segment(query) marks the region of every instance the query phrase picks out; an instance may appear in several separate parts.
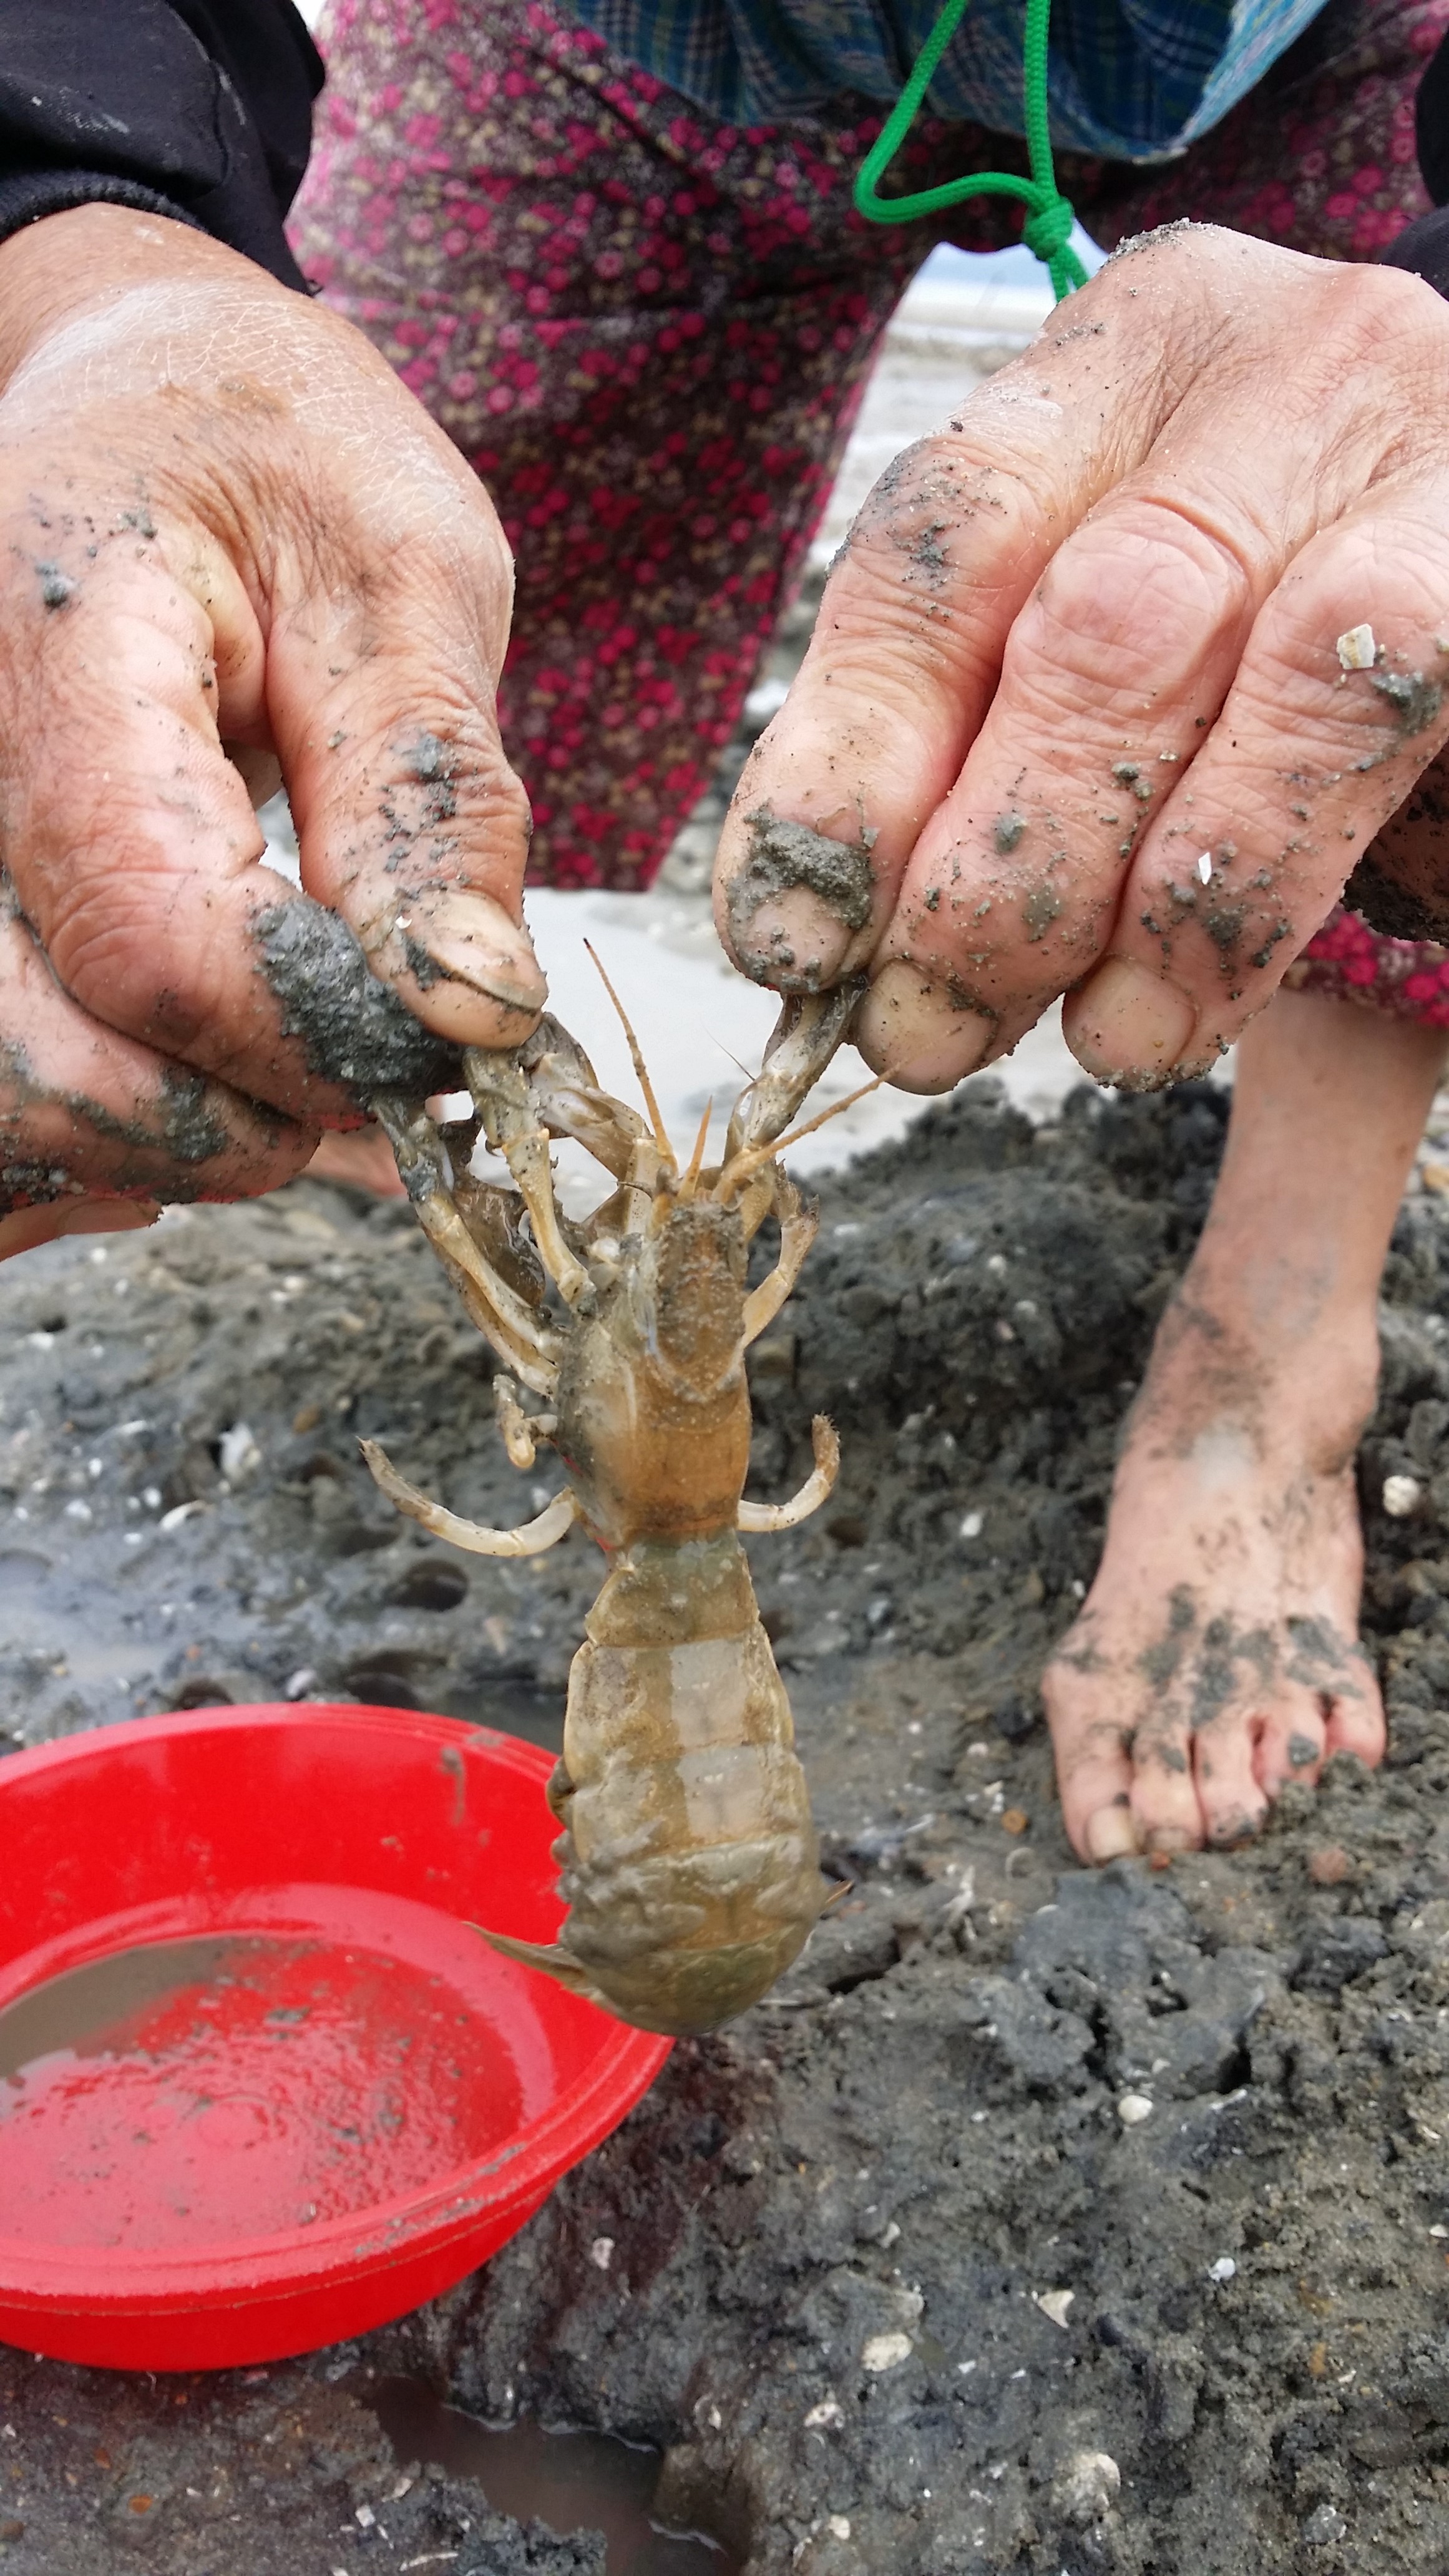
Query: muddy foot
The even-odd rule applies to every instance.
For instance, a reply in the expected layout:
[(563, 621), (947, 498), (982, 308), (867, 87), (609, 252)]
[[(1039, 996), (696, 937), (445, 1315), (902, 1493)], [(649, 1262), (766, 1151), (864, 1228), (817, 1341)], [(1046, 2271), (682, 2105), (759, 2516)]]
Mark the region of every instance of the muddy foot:
[(1351, 1462), (1372, 1398), (1371, 1343), (1284, 1354), (1246, 1347), (1187, 1293), (1167, 1315), (1119, 1465), (1102, 1564), (1081, 1612), (1043, 1678), (1067, 1831), (1081, 1856), (1100, 1862), (1136, 1850), (1168, 1851), (1234, 1843), (1253, 1833), (1285, 1781), (1313, 1783), (1329, 1754), (1349, 1750), (1374, 1765), (1384, 1752), (1384, 1718), (1377, 1681), (1356, 1636), (1363, 1553)]

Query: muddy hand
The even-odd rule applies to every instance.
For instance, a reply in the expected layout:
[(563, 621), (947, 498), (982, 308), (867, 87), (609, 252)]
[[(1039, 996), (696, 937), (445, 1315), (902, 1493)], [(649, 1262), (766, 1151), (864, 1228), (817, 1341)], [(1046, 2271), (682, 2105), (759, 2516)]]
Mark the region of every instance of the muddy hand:
[(716, 901), (722, 935), (743, 971), (783, 989), (814, 990), (867, 963), (873, 983), (852, 1032), (867, 1060), (910, 1090), (940, 1091), (1009, 1049), (1061, 991), (1073, 1050), (1098, 1078), (1148, 1085), (1207, 1065), (1262, 1005), (1337, 897), (1353, 864), (1449, 734), (1449, 451), (1441, 428), (1449, 385), (1449, 310), (1428, 286), (1396, 270), (1331, 266), (1212, 228), (1182, 227), (1125, 251), (1049, 322), (1035, 345), (887, 472), (863, 510), (829, 584), (801, 676), (743, 774), (721, 848)]
[[(358, 333), (217, 244), (175, 223), (99, 205), (48, 218), (0, 246), (0, 749), (5, 881), (0, 1252), (83, 1224), (94, 1200), (134, 1203), (271, 1188), (305, 1162), (319, 1127), (354, 1124), (374, 1088), (425, 1088), (451, 1045), (515, 1045), (535, 1023), (545, 988), (520, 918), (528, 810), (498, 741), (493, 699), (512, 597), (508, 549), (474, 476)], [(264, 794), (281, 769), (298, 826), (304, 894), (269, 869), (246, 780)]]

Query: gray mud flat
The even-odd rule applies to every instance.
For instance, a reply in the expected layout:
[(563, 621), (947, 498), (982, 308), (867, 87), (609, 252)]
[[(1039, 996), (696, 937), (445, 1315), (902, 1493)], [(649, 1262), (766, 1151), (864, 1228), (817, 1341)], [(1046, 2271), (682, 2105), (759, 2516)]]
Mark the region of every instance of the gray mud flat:
[[(678, 2528), (710, 2526), (752, 2576), (1222, 2576), (1449, 2572), (1449, 1217), (1430, 1200), (1405, 1209), (1387, 1279), (1384, 1398), (1364, 1451), (1369, 1641), (1385, 1675), (1393, 1750), (1378, 1776), (1340, 1760), (1317, 1799), (1293, 1792), (1254, 1851), (1081, 1873), (1056, 1822), (1035, 1677), (1095, 1563), (1119, 1418), (1208, 1200), (1226, 1109), (1210, 1091), (1112, 1105), (1077, 1094), (1057, 1127), (1035, 1132), (978, 1087), (826, 1192), (822, 1236), (795, 1301), (758, 1355), (756, 1492), (783, 1493), (806, 1469), (810, 1411), (829, 1408), (845, 1441), (842, 1487), (813, 1524), (751, 1546), (841, 1899), (769, 2002), (711, 2042), (678, 2047), (646, 2102), (487, 2269), (430, 2309), (346, 2349), (261, 2373), (151, 2383), (0, 2355), (0, 2565), (8, 2576), (320, 2576), (413, 2565), (477, 2576), (604, 2576), (604, 2543), (498, 2517), (469, 2478), (400, 2461), (361, 2399), (401, 2374), (493, 2424), (521, 2415), (652, 2443), (667, 2455), (655, 2510)], [(427, 1705), (549, 1736), (599, 1560), (582, 1539), (518, 1568), (452, 1557), (392, 1517), (356, 1462), (356, 1435), (378, 1435), (406, 1474), (481, 1519), (527, 1516), (557, 1480), (514, 1476), (490, 1428), (487, 1360), (405, 1214), (303, 1184), (261, 1207), (191, 1212), (147, 1237), (57, 1247), (0, 1272), (0, 1722), (14, 1746), (150, 1708), (296, 1693)], [(1389, 1473), (1418, 1478), (1421, 1510), (1390, 1522), (1377, 1501)], [(1345, 1871), (1321, 1886), (1308, 1863), (1332, 1844)], [(1154, 2106), (1130, 2128), (1116, 2106), (1133, 2090)]]

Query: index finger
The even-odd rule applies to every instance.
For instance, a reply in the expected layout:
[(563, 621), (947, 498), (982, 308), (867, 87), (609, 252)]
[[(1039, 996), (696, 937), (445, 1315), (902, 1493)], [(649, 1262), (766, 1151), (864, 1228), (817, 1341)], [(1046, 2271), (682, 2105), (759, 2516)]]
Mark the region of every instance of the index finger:
[[(1072, 299), (1071, 324), (1051, 325), (1030, 351), (973, 392), (942, 429), (895, 460), (867, 500), (830, 575), (808, 652), (787, 701), (746, 762), (724, 830), (716, 872), (716, 919), (724, 944), (743, 973), (784, 991), (815, 990), (866, 964), (880, 942), (916, 841), (953, 786), (996, 692), (1009, 632), (1059, 545), (1095, 502), (1149, 447), (1170, 396), (1159, 358), (1166, 319), (1148, 291), (1130, 300), (1108, 270)], [(1173, 307), (1178, 323), (1197, 290), (1186, 276)]]

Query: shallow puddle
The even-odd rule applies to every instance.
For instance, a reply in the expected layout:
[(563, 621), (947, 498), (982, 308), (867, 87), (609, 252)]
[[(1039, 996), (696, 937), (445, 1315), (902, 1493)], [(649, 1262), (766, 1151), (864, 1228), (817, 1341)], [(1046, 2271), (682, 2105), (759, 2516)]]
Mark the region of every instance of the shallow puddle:
[(441, 2401), (420, 2381), (396, 2376), (373, 2384), (353, 2383), (353, 2393), (375, 2412), (402, 2462), (432, 2463), (478, 2482), (493, 2508), (523, 2522), (536, 2518), (561, 2537), (580, 2528), (603, 2532), (607, 2545), (607, 2576), (738, 2576), (738, 2562), (707, 2536), (663, 2531), (650, 2518), (662, 2463), (660, 2453), (597, 2434), (548, 2431), (530, 2419), (496, 2429)]

